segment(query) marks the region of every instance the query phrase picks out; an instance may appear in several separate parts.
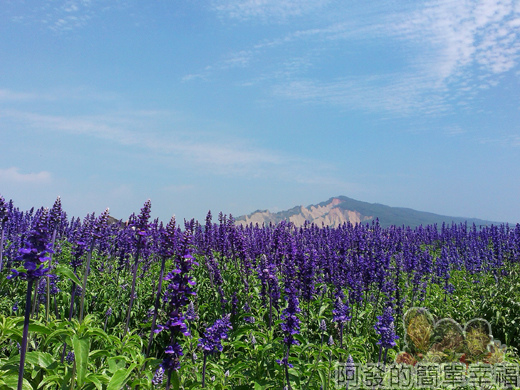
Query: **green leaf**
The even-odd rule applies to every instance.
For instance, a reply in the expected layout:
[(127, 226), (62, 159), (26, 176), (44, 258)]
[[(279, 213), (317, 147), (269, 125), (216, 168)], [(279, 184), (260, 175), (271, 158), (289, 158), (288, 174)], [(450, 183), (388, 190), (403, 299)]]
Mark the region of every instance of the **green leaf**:
[(269, 388), (270, 387), (271, 387), (266, 380), (259, 380), (254, 382), (255, 388), (255, 390), (264, 390)]
[[(18, 373), (7, 376), (5, 379), (5, 386), (10, 389), (17, 390), (18, 380)], [(34, 390), (30, 383), (24, 377), (22, 386), (22, 390)]]
[(90, 342), (88, 337), (79, 337), (75, 334), (72, 341), (75, 357), (76, 366), (77, 374), (77, 379), (79, 387), (83, 385), (87, 371), (88, 359), (89, 356)]
[(107, 360), (107, 363), (109, 367), (109, 371), (113, 374), (120, 369), (125, 367), (126, 365), (126, 360), (124, 356), (116, 356), (118, 357), (113, 357)]
[(171, 385), (173, 390), (179, 390), (180, 384), (178, 373), (177, 371), (173, 371), (172, 373), (171, 380)]
[(137, 365), (135, 364), (131, 364), (128, 369), (124, 368), (120, 368), (120, 369), (116, 371), (110, 380), (107, 387), (107, 390), (119, 390), (123, 388), (129, 376), (133, 370)]
[(66, 277), (73, 281), (73, 282), (79, 286), (83, 285), (82, 284), (79, 279), (73, 272), (72, 270), (62, 265), (58, 265), (55, 270), (56, 275), (61, 275)]
[(89, 357), (93, 360), (94, 360), (101, 357), (106, 357), (110, 356), (110, 352), (106, 350), (94, 350), (89, 353)]
[(102, 390), (103, 385), (99, 378), (99, 375), (90, 373), (91, 374), (87, 375), (85, 379), (86, 383), (93, 383), (96, 387), (97, 389)]
[(31, 351), (26, 354), (26, 363), (28, 363), (32, 364), (41, 368), (46, 368), (53, 364), (54, 360), (53, 356), (48, 353), (37, 351)]

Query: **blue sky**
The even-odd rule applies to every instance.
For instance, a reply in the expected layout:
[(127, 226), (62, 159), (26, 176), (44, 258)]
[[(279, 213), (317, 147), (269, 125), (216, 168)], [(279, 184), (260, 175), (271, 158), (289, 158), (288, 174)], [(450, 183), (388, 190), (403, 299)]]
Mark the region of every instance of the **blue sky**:
[(520, 222), (520, 0), (350, 1), (318, 0), (208, 0), (144, 1), (103, 0), (3, 1), (0, 23), (0, 194), (23, 209), (51, 205), (58, 194), (68, 215), (84, 216), (88, 212), (101, 213), (107, 206), (118, 219), (138, 211), (149, 197), (152, 202), (152, 215), (166, 222), (173, 213), (181, 222), (183, 218), (203, 219), (208, 210), (237, 216), (258, 209), (280, 210), (320, 202), (341, 194), (360, 200), (456, 216), (475, 217), (497, 221)]

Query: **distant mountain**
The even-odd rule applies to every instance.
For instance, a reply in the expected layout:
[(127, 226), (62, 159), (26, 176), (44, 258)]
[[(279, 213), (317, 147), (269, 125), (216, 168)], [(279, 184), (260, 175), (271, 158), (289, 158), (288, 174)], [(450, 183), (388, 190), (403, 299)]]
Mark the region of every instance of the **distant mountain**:
[(466, 222), (470, 225), (474, 223), (478, 226), (483, 225), (497, 224), (498, 223), (479, 219), (445, 216), (432, 213), (419, 211), (408, 208), (392, 207), (380, 204), (363, 202), (343, 196), (338, 196), (316, 205), (305, 206), (297, 206), (285, 211), (272, 213), (268, 210), (258, 210), (250, 214), (236, 218), (236, 224), (276, 224), (284, 220), (292, 222), (297, 226), (302, 226), (306, 220), (319, 226), (323, 224), (329, 226), (336, 227), (346, 222), (357, 223), (369, 223), (377, 218), (382, 227), (388, 227), (394, 225), (415, 227), (436, 224), (440, 225), (444, 222), (449, 224)]

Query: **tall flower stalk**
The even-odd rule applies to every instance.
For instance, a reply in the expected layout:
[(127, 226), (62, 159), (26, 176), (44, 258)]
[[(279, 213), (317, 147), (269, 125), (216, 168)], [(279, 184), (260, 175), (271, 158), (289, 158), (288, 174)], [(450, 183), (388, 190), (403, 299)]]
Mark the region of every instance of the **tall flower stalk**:
[(222, 352), (223, 348), (222, 344), (222, 340), (227, 339), (228, 335), (227, 336), (228, 331), (232, 329), (230, 321), (230, 315), (228, 314), (221, 319), (217, 319), (213, 325), (207, 328), (205, 332), (203, 337), (199, 339), (199, 347), (201, 347), (203, 351), (204, 357), (203, 363), (202, 382), (202, 388), (205, 388), (206, 365), (208, 356), (218, 351)]
[(0, 195), (0, 227), (1, 231), (0, 236), (0, 272), (2, 271), (3, 267), (3, 247), (5, 235), (5, 227), (8, 220), (8, 214), (7, 203), (6, 203), (4, 198)]
[(127, 333), (133, 304), (135, 298), (135, 289), (138, 267), (139, 269), (139, 258), (141, 249), (145, 245), (147, 237), (149, 233), (149, 226), (148, 221), (150, 217), (151, 205), (151, 201), (147, 200), (144, 205), (138, 218), (132, 225), (132, 229), (135, 229), (136, 250), (133, 268), (133, 277), (129, 303), (127, 312), (127, 316), (123, 336), (123, 340)]
[(282, 312), (281, 318), (283, 321), (281, 327), (284, 334), (284, 343), (286, 347), (286, 353), (284, 359), (276, 359), (277, 363), (284, 366), (287, 385), (287, 389), (291, 390), (291, 386), (290, 382), (288, 368), (294, 367), (289, 362), (290, 349), (292, 345), (299, 345), (299, 341), (294, 338), (295, 335), (300, 333), (300, 320), (297, 315), (301, 311), (297, 294), (298, 292), (294, 284), (295, 272), (295, 266), (290, 256), (286, 258), (285, 269), (285, 277), (284, 282), (286, 295), (285, 299), (289, 302), (287, 306)]
[(92, 238), (89, 251), (87, 253), (87, 261), (84, 272), (83, 279), (82, 289), (80, 301), (80, 310), (79, 319), (80, 323), (83, 319), (84, 309), (84, 300), (87, 288), (87, 280), (90, 270), (90, 265), (93, 251), (97, 240), (101, 239), (104, 235), (108, 226), (109, 209), (107, 208), (99, 217), (96, 223), (92, 232)]
[[(52, 230), (51, 246), (54, 251), (55, 239), (56, 241), (57, 230), (61, 221), (61, 216), (62, 210), (60, 197), (58, 196), (50, 212), (49, 219), (50, 226)], [(51, 288), (50, 290), (51, 283), (48, 275), (46, 281), (46, 305), (45, 303), (46, 311), (46, 321), (49, 321), (50, 304)], [(52, 253), (49, 256), (49, 270), (52, 270)]]
[(150, 350), (153, 339), (160, 301), (162, 290), (162, 285), (165, 267), (166, 260), (174, 255), (175, 247), (176, 221), (173, 215), (170, 221), (162, 232), (161, 242), (159, 249), (159, 253), (161, 257), (161, 266), (157, 290), (154, 305), (154, 311), (146, 354), (148, 357)]
[(52, 251), (48, 239), (48, 221), (47, 223), (48, 209), (42, 211), (19, 252), (18, 261), (23, 262), (22, 266), (11, 270), (12, 274), (8, 276), (8, 279), (19, 278), (28, 282), (26, 296), (26, 300), (24, 324), (22, 340), (22, 344), (20, 350), (20, 359), (18, 383), (17, 389), (22, 390), (25, 360), (27, 348), (29, 323), (31, 308), (31, 296), (34, 283), (47, 274), (49, 269), (45, 267), (44, 263), (48, 261), (49, 255)]
[(168, 303), (168, 319), (166, 324), (157, 326), (156, 333), (165, 330), (169, 331), (171, 343), (165, 349), (166, 356), (163, 360), (160, 366), (168, 374), (167, 379), (166, 390), (169, 390), (172, 373), (179, 370), (180, 366), (180, 357), (184, 354), (178, 339), (181, 334), (185, 336), (191, 336), (190, 332), (186, 323), (186, 318), (184, 312), (190, 301), (190, 297), (197, 295), (193, 288), (195, 283), (189, 275), (193, 265), (198, 265), (191, 254), (190, 243), (191, 245), (191, 231), (187, 230), (184, 234), (181, 246), (181, 250), (176, 259), (174, 269), (168, 273), (164, 280), (168, 282), (165, 293), (165, 297)]
[(376, 345), (380, 345), (379, 354), (379, 362), (381, 362), (381, 357), (382, 351), (384, 348), (384, 362), (386, 365), (386, 361), (387, 353), (388, 349), (396, 346), (395, 340), (399, 338), (395, 333), (394, 320), (392, 307), (388, 306), (385, 310), (382, 316), (377, 317), (378, 321), (374, 328), (380, 336), (380, 338)]

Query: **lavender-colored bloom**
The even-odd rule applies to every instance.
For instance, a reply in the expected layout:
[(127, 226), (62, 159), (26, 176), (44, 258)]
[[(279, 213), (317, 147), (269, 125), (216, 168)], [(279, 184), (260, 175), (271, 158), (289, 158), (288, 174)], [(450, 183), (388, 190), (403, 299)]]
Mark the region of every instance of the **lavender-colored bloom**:
[(0, 272), (2, 271), (3, 267), (3, 249), (5, 234), (5, 230), (8, 219), (9, 213), (7, 203), (6, 203), (4, 198), (0, 195), (0, 231), (1, 229), (0, 236)]
[(25, 280), (36, 280), (47, 274), (49, 269), (45, 267), (44, 263), (48, 261), (49, 255), (52, 251), (51, 247), (48, 241), (49, 239), (47, 219), (48, 210), (44, 209), (25, 240), (23, 247), (19, 249), (19, 256), (17, 260), (23, 263), (23, 268), (12, 269), (12, 274), (6, 278), (11, 279), (18, 277)]
[(105, 314), (106, 318), (107, 317), (111, 316), (113, 311), (112, 312), (112, 308), (108, 308)]
[(19, 305), (18, 301), (16, 301), (13, 306), (12, 309), (13, 312), (17, 312), (19, 308), (19, 306), (17, 305)]
[(319, 328), (321, 332), (326, 332), (327, 328), (326, 323), (324, 319), (322, 319), (320, 323)]
[(73, 351), (70, 351), (67, 355), (65, 359), (69, 364), (72, 364), (73, 363), (75, 359), (75, 355)]
[(156, 371), (154, 375), (152, 380), (152, 384), (155, 386), (157, 386), (163, 383), (164, 375), (164, 370), (162, 366), (160, 366)]
[(149, 222), (151, 210), (151, 201), (152, 200), (148, 199), (142, 208), (140, 213), (138, 217), (132, 221), (130, 227), (135, 230), (136, 236), (139, 242), (139, 237), (145, 237), (149, 235)]
[(94, 239), (99, 239), (97, 240), (104, 238), (107, 228), (108, 230), (109, 209), (107, 208), (98, 218), (95, 223), (92, 230), (92, 235)]
[(195, 312), (195, 308), (193, 302), (190, 302), (187, 309), (185, 314), (185, 318), (189, 321), (195, 321), (198, 317), (197, 313)]
[(346, 378), (349, 379), (353, 379), (355, 376), (355, 371), (356, 369), (354, 361), (351, 355), (349, 355), (346, 362), (345, 369)]
[(161, 366), (165, 370), (171, 370), (176, 371), (180, 369), (180, 357), (183, 356), (183, 351), (181, 346), (178, 342), (174, 342), (166, 347), (165, 351), (166, 357), (162, 360)]
[(3, 197), (0, 194), (0, 224), (2, 224), (8, 221), (9, 214), (8, 209), (8, 205)]
[(294, 335), (299, 334), (300, 327), (299, 326), (300, 321), (297, 315), (301, 310), (299, 307), (299, 302), (297, 296), (297, 292), (295, 288), (291, 286), (286, 289), (288, 305), (282, 312), (280, 318), (285, 321), (281, 323), (281, 327), (284, 333), (284, 342), (288, 347), (291, 345), (298, 345), (299, 343), (294, 337)]
[(232, 296), (231, 302), (232, 304), (232, 309), (231, 316), (234, 317), (235, 317), (237, 313), (238, 299), (236, 292), (237, 291), (235, 291)]
[(230, 321), (230, 316), (226, 315), (221, 319), (217, 319), (213, 325), (207, 328), (205, 332), (203, 337), (199, 339), (199, 343), (198, 346), (202, 348), (204, 354), (208, 355), (223, 350), (222, 341), (223, 340), (228, 338), (228, 331), (232, 329)]
[[(254, 324), (255, 322), (255, 317), (251, 316), (246, 316), (245, 318), (244, 316), (244, 321), (248, 323)], [(249, 302), (246, 302), (243, 308), (244, 312), (249, 313), (251, 312), (251, 309), (248, 303)]]
[(390, 305), (384, 312), (382, 316), (377, 317), (378, 321), (374, 328), (379, 335), (380, 335), (380, 339), (377, 343), (377, 345), (381, 345), (383, 348), (390, 348), (396, 346), (395, 340), (399, 338), (395, 333), (394, 324), (393, 311)]
[[(46, 299), (47, 284), (47, 280), (46, 278), (42, 278), (39, 283), (38, 288), (38, 299), (40, 303), (44, 303)], [(49, 287), (50, 285), (49, 291), (50, 295), (54, 296), (60, 292), (59, 287), (58, 289), (56, 281), (58, 277), (55, 275), (50, 274), (48, 275), (49, 279)]]
[(331, 334), (327, 343), (330, 347), (331, 346), (334, 345), (334, 341), (332, 336)]
[(350, 309), (348, 305), (348, 302), (347, 304), (343, 303), (342, 299), (338, 297), (335, 303), (335, 307), (332, 312), (333, 314), (333, 321), (340, 323), (344, 323), (348, 322), (351, 318), (350, 313)]
[(288, 362), (288, 356), (286, 356), (282, 359), (276, 359), (276, 361), (279, 365), (286, 366), (293, 369), (294, 365)]
[(51, 229), (56, 229), (60, 224), (62, 217), (62, 213), (61, 198), (58, 196), (49, 214), (49, 220)]
[(184, 309), (189, 303), (190, 297), (197, 294), (193, 289), (195, 282), (191, 279), (190, 274), (193, 265), (198, 265), (190, 253), (191, 231), (186, 231), (183, 238), (181, 253), (177, 256), (175, 267), (172, 271), (168, 273), (164, 280), (169, 282), (165, 295), (169, 304), (168, 319), (165, 325), (158, 325), (155, 331), (157, 333), (166, 328), (171, 334), (172, 343), (165, 350), (166, 356), (160, 365), (166, 370), (178, 370), (180, 366), (179, 358), (183, 355), (182, 348), (175, 339), (181, 334), (187, 336), (191, 335), (186, 323), (186, 318), (182, 313)]

